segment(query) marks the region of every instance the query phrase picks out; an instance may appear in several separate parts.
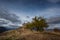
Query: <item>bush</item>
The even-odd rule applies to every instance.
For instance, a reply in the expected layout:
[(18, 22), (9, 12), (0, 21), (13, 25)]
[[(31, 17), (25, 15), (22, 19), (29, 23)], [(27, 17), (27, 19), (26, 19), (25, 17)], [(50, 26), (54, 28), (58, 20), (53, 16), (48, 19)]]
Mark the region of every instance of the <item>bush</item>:
[(31, 29), (36, 28), (37, 31), (44, 31), (44, 28), (48, 27), (48, 25), (46, 21), (43, 17), (39, 17), (35, 16), (32, 20), (31, 22), (25, 23), (26, 28)]

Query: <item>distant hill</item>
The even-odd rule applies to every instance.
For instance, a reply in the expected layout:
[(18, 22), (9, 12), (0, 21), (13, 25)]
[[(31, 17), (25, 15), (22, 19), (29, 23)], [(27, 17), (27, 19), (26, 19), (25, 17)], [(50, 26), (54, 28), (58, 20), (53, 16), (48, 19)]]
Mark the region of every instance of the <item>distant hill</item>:
[(4, 32), (8, 30), (7, 28), (3, 27), (0, 26), (0, 33)]
[(42, 32), (32, 31), (28, 29), (24, 29), (23, 27), (21, 28), (19, 28), (15, 30), (6, 31), (6, 32), (0, 34), (0, 40), (60, 40), (60, 33), (50, 32)]

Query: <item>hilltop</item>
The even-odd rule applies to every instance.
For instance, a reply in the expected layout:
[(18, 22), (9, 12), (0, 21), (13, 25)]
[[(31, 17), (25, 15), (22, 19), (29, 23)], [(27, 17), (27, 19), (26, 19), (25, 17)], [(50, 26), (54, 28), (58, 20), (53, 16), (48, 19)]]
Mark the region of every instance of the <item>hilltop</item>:
[(19, 29), (7, 31), (3, 33), (0, 33), (0, 40), (60, 40), (60, 33), (50, 32), (42, 32), (32, 31), (28, 29), (24, 29), (23, 27), (21, 28), (17, 28)]

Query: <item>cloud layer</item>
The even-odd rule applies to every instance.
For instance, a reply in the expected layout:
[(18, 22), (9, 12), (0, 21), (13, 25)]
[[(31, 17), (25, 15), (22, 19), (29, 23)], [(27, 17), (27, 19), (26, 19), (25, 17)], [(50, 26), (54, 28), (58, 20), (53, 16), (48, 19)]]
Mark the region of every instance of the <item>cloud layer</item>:
[(49, 23), (52, 24), (59, 24), (60, 22), (60, 16), (56, 17), (53, 17), (49, 19)]
[(0, 18), (3, 18), (11, 21), (12, 22), (20, 22), (20, 20), (18, 20), (18, 16), (14, 15), (16, 14), (10, 13), (9, 12), (9, 11), (4, 9), (0, 9)]
[(16, 26), (17, 27), (19, 23), (20, 25), (21, 21), (18, 16), (17, 16), (14, 14), (9, 12), (8, 10), (4, 9), (0, 9), (0, 26), (8, 26), (6, 27), (12, 26), (10, 27)]
[[(60, 0), (0, 0), (0, 6), (2, 6), (8, 8), (11, 12), (14, 12), (10, 10), (14, 10), (16, 14), (16, 15), (12, 13), (9, 12), (4, 10), (0, 10), (0, 18), (6, 19), (4, 19), (10, 21), (11, 23), (10, 24), (14, 23), (21, 22), (21, 21), (20, 22), (18, 16), (16, 16), (16, 15), (19, 15), (19, 17), (21, 16), (21, 19), (23, 22), (30, 21), (31, 20), (31, 18), (29, 18), (29, 17), (34, 17), (34, 16), (44, 16), (45, 17), (48, 18), (48, 22), (49, 24), (59, 24), (60, 23)], [(56, 16), (59, 15), (59, 16)], [(27, 16), (27, 19), (26, 16)], [(28, 16), (30, 16), (28, 17)], [(60, 26), (58, 25), (58, 26)], [(51, 17), (51, 18), (50, 18)], [(4, 22), (5, 23), (5, 22)], [(14, 25), (14, 24), (13, 25)], [(10, 25), (11, 26), (11, 25)], [(55, 25), (54, 26), (55, 26)], [(51, 27), (52, 28), (52, 27)]]
[(60, 2), (60, 0), (47, 0), (48, 2), (55, 3)]

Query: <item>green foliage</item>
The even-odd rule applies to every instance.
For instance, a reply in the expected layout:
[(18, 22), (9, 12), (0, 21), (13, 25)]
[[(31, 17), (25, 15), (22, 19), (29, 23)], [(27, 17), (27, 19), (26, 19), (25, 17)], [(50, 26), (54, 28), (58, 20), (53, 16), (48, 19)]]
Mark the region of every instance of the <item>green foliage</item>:
[(29, 22), (25, 24), (26, 28), (32, 29), (35, 28), (38, 30), (36, 31), (44, 31), (44, 28), (48, 27), (48, 25), (46, 21), (43, 17), (39, 17), (35, 16), (32, 20), (32, 22)]

